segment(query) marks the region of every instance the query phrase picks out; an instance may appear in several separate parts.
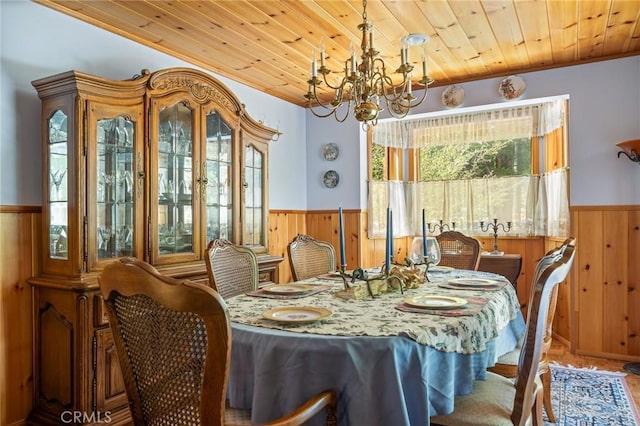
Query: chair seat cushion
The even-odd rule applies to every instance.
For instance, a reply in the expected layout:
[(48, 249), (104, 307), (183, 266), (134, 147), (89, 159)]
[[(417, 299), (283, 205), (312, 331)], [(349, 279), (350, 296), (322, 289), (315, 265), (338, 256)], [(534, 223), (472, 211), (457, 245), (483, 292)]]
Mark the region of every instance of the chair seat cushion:
[(251, 410), (245, 410), (226, 407), (225, 412), (225, 426), (244, 426), (251, 425)]
[(463, 426), (472, 425), (512, 426), (511, 415), (515, 394), (515, 388), (512, 381), (499, 375), (488, 372), (486, 380), (475, 381), (473, 385), (473, 392), (467, 395), (455, 397), (454, 412), (449, 415), (431, 417), (431, 424)]
[(501, 364), (505, 364), (515, 366), (519, 365), (518, 364), (521, 351), (519, 347), (503, 355), (498, 359), (497, 363)]

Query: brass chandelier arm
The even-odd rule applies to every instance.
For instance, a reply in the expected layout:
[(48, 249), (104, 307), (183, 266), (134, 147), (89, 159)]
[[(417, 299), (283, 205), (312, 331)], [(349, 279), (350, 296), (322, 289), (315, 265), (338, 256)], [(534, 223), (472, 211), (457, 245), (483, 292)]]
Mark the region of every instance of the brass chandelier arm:
[[(333, 115), (335, 119), (339, 122), (344, 122), (349, 115), (349, 111), (351, 107), (351, 101), (350, 99), (346, 105), (346, 107), (342, 101), (341, 103), (334, 105), (327, 105), (319, 101), (319, 99), (315, 98), (318, 105), (322, 107), (327, 111), (326, 114), (320, 113), (317, 110), (314, 106), (311, 99), (308, 98), (308, 106), (313, 115), (320, 118), (325, 118)], [(344, 107), (344, 115), (341, 117), (339, 114), (340, 107)]]

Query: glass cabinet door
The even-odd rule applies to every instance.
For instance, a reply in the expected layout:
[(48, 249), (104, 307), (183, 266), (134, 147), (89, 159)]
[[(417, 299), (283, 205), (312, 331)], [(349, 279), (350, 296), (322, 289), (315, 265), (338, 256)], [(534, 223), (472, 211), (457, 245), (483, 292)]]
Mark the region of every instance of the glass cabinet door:
[(98, 102), (90, 102), (88, 110), (88, 144), (86, 194), (87, 216), (87, 242), (86, 253), (89, 271), (99, 269), (105, 263), (119, 257), (131, 256), (141, 258), (144, 254), (143, 249), (144, 227), (144, 167), (142, 138), (143, 134), (143, 104), (127, 106), (105, 104)]
[(163, 109), (159, 112), (157, 133), (158, 137), (157, 160), (157, 191), (153, 192), (157, 195), (157, 230), (156, 239), (159, 256), (194, 252), (193, 241), (194, 208), (193, 185), (194, 181), (193, 140), (193, 110), (183, 103), (179, 102)]
[(250, 144), (245, 146), (244, 161), (244, 202), (245, 206), (244, 211), (244, 218), (245, 224), (244, 228), (243, 243), (248, 246), (264, 246), (263, 232), (264, 228), (263, 219), (264, 215), (263, 204), (262, 184), (263, 178), (263, 153)]
[(50, 118), (48, 122), (48, 163), (49, 167), (48, 174), (48, 184), (49, 216), (49, 258), (68, 260), (68, 185), (68, 156), (67, 152), (68, 146), (67, 136), (69, 132), (67, 115), (58, 109)]
[(213, 239), (221, 238), (233, 241), (232, 173), (233, 131), (217, 112), (214, 111), (206, 115), (206, 155), (204, 167), (206, 175), (205, 181), (206, 185), (205, 197), (206, 201), (206, 244)]
[(134, 179), (136, 175), (136, 164), (134, 156), (135, 126), (133, 122), (122, 116), (98, 120), (96, 125), (97, 139), (95, 178), (96, 183), (97, 225), (96, 253), (98, 261), (133, 255), (134, 229), (135, 216), (134, 205), (135, 196)]

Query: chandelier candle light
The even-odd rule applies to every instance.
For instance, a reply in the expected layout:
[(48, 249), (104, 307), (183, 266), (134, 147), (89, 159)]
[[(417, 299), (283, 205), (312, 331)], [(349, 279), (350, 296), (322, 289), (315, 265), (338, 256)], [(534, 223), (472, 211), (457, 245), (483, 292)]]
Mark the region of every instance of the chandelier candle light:
[(498, 219), (494, 218), (492, 223), (487, 223), (485, 228), (484, 221), (480, 221), (480, 229), (485, 232), (493, 229), (494, 241), (493, 251), (489, 253), (492, 255), (503, 255), (504, 252), (498, 251), (498, 231), (501, 227), (506, 234), (510, 231), (512, 222), (508, 221), (506, 226), (502, 223), (498, 223)]
[[(422, 78), (416, 82), (425, 89), (419, 99), (412, 95), (412, 75), (413, 67), (409, 60), (408, 45), (420, 45), (428, 42), (428, 36), (419, 34), (411, 34), (403, 37), (403, 45), (400, 52), (401, 65), (394, 71), (402, 76), (402, 81), (394, 83), (383, 59), (378, 56), (380, 52), (375, 49), (373, 25), (367, 21), (366, 5), (367, 1), (363, 0), (362, 24), (357, 25), (362, 34), (360, 62), (358, 62), (355, 50), (352, 46), (351, 58), (344, 60), (343, 75), (336, 74), (336, 84), (331, 84), (327, 77), (332, 71), (326, 66), (324, 45), (320, 50), (320, 67), (318, 68), (315, 52), (311, 64), (311, 76), (308, 82), (308, 91), (305, 95), (309, 108), (314, 115), (323, 118), (333, 115), (337, 121), (342, 122), (346, 119), (353, 104), (354, 117), (361, 122), (364, 130), (368, 129), (370, 124), (376, 126), (383, 99), (391, 115), (397, 118), (405, 117), (411, 109), (421, 104), (426, 97), (428, 86), (434, 82), (427, 75), (427, 54), (423, 51), (422, 64)], [(324, 103), (318, 96), (318, 88), (323, 83), (334, 92), (334, 100)], [(319, 105), (327, 112), (318, 112), (312, 108)]]

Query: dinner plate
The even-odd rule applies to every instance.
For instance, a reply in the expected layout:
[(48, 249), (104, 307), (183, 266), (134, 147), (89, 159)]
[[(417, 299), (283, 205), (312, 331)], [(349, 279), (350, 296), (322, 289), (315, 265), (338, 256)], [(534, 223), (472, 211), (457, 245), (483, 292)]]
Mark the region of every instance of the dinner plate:
[(314, 287), (312, 285), (300, 284), (277, 284), (263, 287), (262, 286), (262, 290), (268, 293), (290, 295), (304, 293), (313, 290)]
[(280, 322), (297, 323), (302, 323), (311, 322), (326, 318), (332, 315), (331, 311), (324, 308), (300, 306), (298, 307), (284, 307), (271, 309), (264, 312), (263, 317), (267, 319)]
[(494, 286), (499, 284), (499, 282), (495, 280), (490, 279), (476, 278), (455, 278), (457, 279), (452, 279), (448, 281), (448, 283), (457, 285), (462, 286), (471, 286), (475, 287), (482, 286)]
[(416, 307), (435, 309), (453, 309), (465, 305), (468, 301), (461, 298), (455, 297), (432, 295), (419, 295), (405, 298), (404, 302), (409, 305)]

